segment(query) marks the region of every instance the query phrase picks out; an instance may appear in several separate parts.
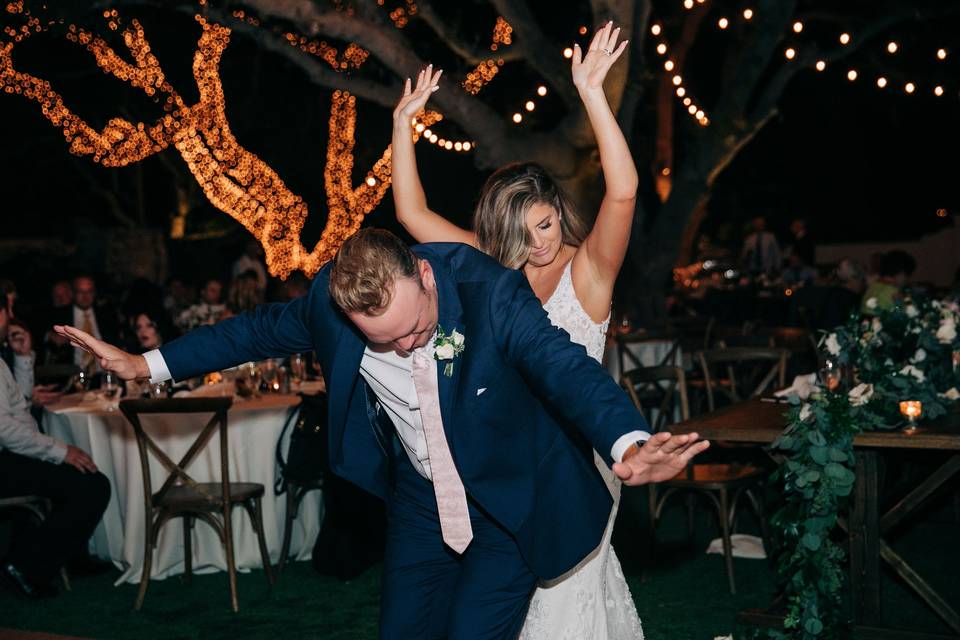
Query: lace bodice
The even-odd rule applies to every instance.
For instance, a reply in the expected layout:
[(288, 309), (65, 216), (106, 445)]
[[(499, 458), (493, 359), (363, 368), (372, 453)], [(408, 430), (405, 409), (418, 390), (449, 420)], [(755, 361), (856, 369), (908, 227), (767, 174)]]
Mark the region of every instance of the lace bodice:
[(565, 267), (559, 283), (555, 291), (544, 305), (552, 324), (564, 330), (569, 333), (573, 342), (583, 345), (590, 356), (599, 362), (602, 360), (610, 318), (609, 312), (603, 323), (596, 323), (585, 311), (577, 298), (572, 281), (572, 259)]

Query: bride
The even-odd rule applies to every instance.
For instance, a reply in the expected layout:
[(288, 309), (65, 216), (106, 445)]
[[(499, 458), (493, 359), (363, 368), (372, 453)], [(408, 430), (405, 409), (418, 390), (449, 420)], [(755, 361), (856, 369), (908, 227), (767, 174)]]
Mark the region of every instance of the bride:
[[(563, 329), (597, 361), (602, 359), (615, 281), (627, 250), (639, 177), (626, 142), (601, 88), (606, 74), (628, 44), (618, 41), (620, 29), (609, 23), (596, 33), (586, 53), (575, 44), (572, 62), (572, 77), (596, 136), (606, 188), (595, 222), (589, 232), (553, 179), (538, 164), (514, 163), (492, 173), (483, 188), (474, 215), (472, 231), (460, 228), (429, 209), (418, 174), (410, 124), (437, 88), (441, 72), (428, 67), (420, 72), (415, 87), (408, 78), (393, 117), (393, 194), (398, 220), (418, 242), (461, 242), (477, 247), (510, 268), (522, 269), (553, 324)], [(532, 598), (520, 639), (527, 640), (562, 638), (626, 640), (644, 638), (640, 621), (610, 538), (619, 502), (620, 482), (596, 453), (596, 462), (615, 500), (601, 545), (565, 576), (538, 586)]]

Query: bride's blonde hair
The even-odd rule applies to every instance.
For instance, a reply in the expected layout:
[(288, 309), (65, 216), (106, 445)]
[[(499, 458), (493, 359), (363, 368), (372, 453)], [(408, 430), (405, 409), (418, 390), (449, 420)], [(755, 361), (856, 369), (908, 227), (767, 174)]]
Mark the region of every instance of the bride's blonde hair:
[(540, 203), (553, 207), (558, 213), (563, 242), (568, 245), (579, 246), (587, 234), (586, 226), (572, 205), (569, 199), (541, 165), (533, 163), (513, 163), (500, 168), (489, 177), (483, 187), (473, 216), (473, 228), (477, 235), (479, 248), (508, 268), (516, 269), (522, 267), (528, 260), (531, 238), (525, 222), (525, 215), (532, 205)]

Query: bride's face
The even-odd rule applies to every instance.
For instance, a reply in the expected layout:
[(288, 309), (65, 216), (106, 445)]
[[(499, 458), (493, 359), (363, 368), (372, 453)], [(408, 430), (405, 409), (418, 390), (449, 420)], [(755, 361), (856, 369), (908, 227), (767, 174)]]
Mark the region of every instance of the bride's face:
[(531, 239), (531, 244), (527, 264), (536, 267), (548, 265), (556, 258), (563, 245), (562, 233), (559, 214), (555, 208), (545, 203), (536, 203), (527, 210), (525, 217), (525, 223)]

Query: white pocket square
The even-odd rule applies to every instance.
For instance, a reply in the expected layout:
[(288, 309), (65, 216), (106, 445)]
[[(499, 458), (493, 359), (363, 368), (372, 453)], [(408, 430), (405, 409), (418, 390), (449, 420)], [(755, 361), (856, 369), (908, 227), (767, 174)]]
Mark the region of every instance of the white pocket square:
[(487, 389), (488, 388), (479, 388), (477, 391), (476, 395), (479, 396), (484, 393)]

